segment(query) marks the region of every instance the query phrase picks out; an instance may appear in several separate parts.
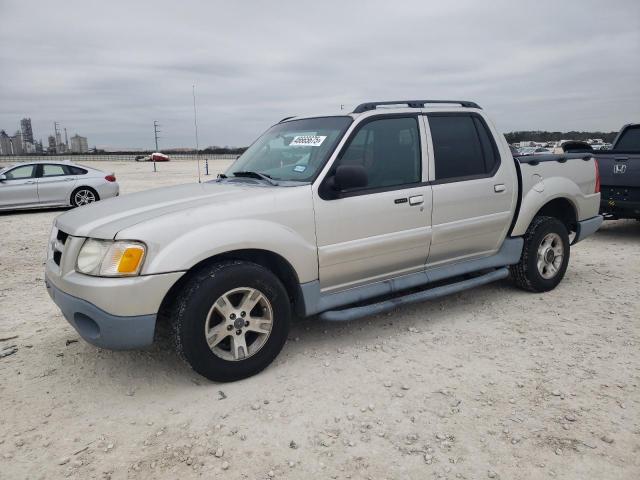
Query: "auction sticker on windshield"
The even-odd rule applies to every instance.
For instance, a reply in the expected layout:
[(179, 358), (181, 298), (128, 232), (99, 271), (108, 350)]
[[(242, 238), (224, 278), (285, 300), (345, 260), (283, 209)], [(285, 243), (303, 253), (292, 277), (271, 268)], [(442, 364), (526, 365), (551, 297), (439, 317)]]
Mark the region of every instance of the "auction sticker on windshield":
[(305, 135), (303, 136), (295, 136), (291, 142), (289, 146), (320, 146), (327, 137), (325, 136)]

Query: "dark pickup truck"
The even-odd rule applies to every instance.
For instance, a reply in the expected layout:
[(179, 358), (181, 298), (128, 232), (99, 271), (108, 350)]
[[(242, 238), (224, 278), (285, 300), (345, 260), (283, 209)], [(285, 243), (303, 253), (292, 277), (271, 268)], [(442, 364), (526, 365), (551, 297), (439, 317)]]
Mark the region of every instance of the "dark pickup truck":
[(599, 151), (594, 154), (598, 162), (601, 182), (601, 202), (600, 213), (607, 219), (622, 219), (627, 218), (640, 219), (640, 123), (624, 125), (614, 141), (612, 150), (606, 151)]

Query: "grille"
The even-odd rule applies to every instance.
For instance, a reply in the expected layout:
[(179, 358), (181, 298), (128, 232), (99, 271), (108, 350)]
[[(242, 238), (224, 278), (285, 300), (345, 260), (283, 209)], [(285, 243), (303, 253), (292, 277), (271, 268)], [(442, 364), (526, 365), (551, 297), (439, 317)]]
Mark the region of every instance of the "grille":
[(65, 244), (69, 235), (61, 230), (58, 230), (56, 238), (52, 243), (53, 259), (55, 263), (59, 266), (60, 264)]

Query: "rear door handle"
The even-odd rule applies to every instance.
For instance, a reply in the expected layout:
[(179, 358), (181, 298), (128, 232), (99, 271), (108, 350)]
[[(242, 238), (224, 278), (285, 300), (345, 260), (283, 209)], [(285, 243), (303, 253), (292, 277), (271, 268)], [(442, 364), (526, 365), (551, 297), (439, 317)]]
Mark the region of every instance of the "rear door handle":
[(507, 189), (506, 188), (504, 184), (498, 184), (494, 185), (494, 191), (497, 193), (503, 192)]
[(37, 182), (35, 181), (26, 181), (25, 184), (34, 184)]
[(410, 205), (420, 205), (424, 203), (424, 199), (423, 195), (418, 195), (410, 197), (409, 196), (409, 201)]

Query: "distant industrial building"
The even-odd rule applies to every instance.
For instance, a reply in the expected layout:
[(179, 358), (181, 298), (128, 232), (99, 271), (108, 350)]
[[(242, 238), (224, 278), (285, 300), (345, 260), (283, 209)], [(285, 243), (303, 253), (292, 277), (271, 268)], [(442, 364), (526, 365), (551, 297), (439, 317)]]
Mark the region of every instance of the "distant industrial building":
[(21, 129), (23, 141), (26, 143), (35, 144), (34, 140), (32, 128), (31, 119), (29, 118), (23, 118), (20, 123), (21, 125)]
[[(86, 153), (89, 151), (87, 137), (80, 136), (76, 134), (76, 135), (72, 136), (70, 140), (70, 148), (71, 152), (76, 153)], [(66, 134), (66, 128), (65, 131)]]
[(48, 147), (47, 149), (48, 153), (55, 154), (57, 150), (56, 145), (56, 139), (53, 135), (49, 135), (48, 138)]
[(0, 130), (0, 155), (12, 155), (13, 153), (11, 138), (4, 130)]
[(21, 155), (25, 153), (26, 153), (24, 147), (22, 134), (20, 131), (16, 131), (15, 135), (11, 137), (12, 148), (14, 156), (15, 155)]

